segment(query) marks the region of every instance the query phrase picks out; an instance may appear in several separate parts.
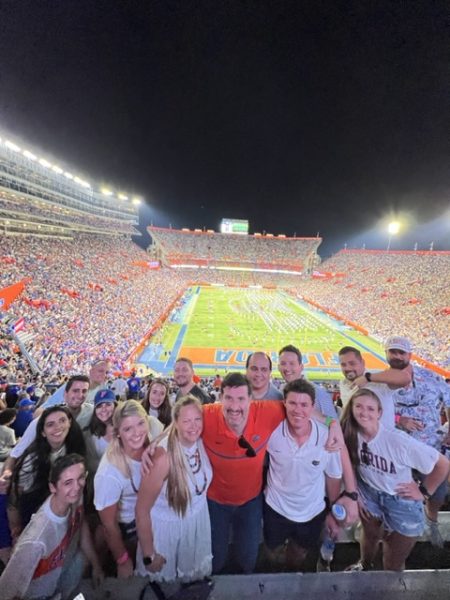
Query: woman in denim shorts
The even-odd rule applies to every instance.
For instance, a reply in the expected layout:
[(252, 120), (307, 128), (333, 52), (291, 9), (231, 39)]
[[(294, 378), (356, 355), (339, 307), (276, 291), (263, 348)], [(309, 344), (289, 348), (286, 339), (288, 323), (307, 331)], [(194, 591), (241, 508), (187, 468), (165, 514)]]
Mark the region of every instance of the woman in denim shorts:
[[(371, 570), (379, 542), (383, 542), (383, 566), (385, 570), (401, 571), (418, 538), (422, 535), (424, 527), (423, 503), (448, 475), (449, 461), (435, 449), (416, 440), (407, 434), (398, 430), (386, 430), (380, 422), (382, 410), (379, 398), (370, 390), (362, 389), (354, 394), (344, 411), (342, 422), (344, 436), (358, 480), (359, 505), (362, 524), (361, 551), (361, 560), (347, 569), (352, 571)], [(413, 468), (427, 475), (421, 484), (415, 482), (412, 475)]]

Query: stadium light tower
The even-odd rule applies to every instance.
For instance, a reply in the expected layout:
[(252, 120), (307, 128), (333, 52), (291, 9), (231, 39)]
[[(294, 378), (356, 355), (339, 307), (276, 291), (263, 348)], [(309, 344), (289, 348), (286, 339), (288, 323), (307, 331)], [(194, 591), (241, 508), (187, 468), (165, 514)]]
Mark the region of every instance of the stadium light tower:
[(389, 251), (391, 246), (392, 237), (398, 234), (400, 230), (400, 223), (397, 221), (393, 221), (388, 224), (388, 230), (389, 236), (387, 248), (387, 251)]

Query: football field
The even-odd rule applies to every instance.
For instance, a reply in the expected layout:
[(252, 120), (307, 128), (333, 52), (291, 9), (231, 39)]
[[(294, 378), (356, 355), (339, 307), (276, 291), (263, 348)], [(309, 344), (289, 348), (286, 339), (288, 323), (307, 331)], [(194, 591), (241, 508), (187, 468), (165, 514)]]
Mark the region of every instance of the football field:
[(278, 290), (216, 287), (193, 287), (186, 293), (182, 308), (175, 311), (153, 338), (137, 362), (161, 374), (171, 374), (177, 356), (190, 357), (199, 375), (207, 375), (234, 370), (243, 370), (249, 353), (262, 349), (270, 355), (274, 364), (274, 375), (278, 376), (277, 357), (280, 348), (288, 344), (295, 344), (303, 354), (306, 375), (313, 379), (339, 379), (340, 371), (337, 361), (337, 351), (345, 345), (356, 346), (362, 351), (368, 369), (384, 369), (382, 348), (378, 342), (335, 320), (306, 303)]

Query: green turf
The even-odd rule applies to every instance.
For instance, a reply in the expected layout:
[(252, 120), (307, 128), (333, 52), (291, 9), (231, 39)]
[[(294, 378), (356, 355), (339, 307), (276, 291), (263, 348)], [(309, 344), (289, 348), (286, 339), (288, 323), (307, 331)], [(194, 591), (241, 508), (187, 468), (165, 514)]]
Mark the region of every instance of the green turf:
[[(205, 288), (201, 289), (200, 295), (193, 295), (194, 301), (186, 312), (184, 323), (188, 327), (181, 347), (227, 349), (264, 350), (268, 352), (276, 352), (285, 344), (293, 344), (301, 349), (303, 354), (330, 352), (334, 354), (343, 346), (359, 342), (374, 352), (383, 354), (379, 343), (356, 331), (347, 329), (343, 331), (337, 322), (332, 323), (321, 313), (311, 308), (305, 309), (287, 294), (274, 290), (223, 288)], [(325, 366), (322, 370), (314, 369), (314, 379), (333, 379), (341, 377), (339, 372), (334, 373)], [(174, 340), (174, 325), (168, 325), (162, 340), (165, 348), (172, 349)], [(213, 367), (206, 369), (197, 369), (202, 375), (211, 374), (218, 369)], [(349, 340), (344, 334), (350, 335), (353, 341)]]

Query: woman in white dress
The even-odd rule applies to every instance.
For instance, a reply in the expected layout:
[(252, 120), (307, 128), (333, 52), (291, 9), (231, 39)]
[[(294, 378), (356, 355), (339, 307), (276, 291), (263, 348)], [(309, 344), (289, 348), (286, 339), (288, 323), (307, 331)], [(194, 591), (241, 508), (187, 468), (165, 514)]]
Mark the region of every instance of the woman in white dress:
[(202, 405), (197, 398), (189, 395), (179, 399), (173, 407), (173, 421), (160, 440), (153, 457), (153, 466), (148, 475), (143, 476), (136, 506), (136, 520), (139, 543), (136, 561), (137, 574), (150, 576), (153, 581), (175, 581), (189, 582), (202, 579), (211, 574), (212, 560), (210, 523), (206, 495), (212, 476), (211, 466), (200, 438), (203, 428)]

